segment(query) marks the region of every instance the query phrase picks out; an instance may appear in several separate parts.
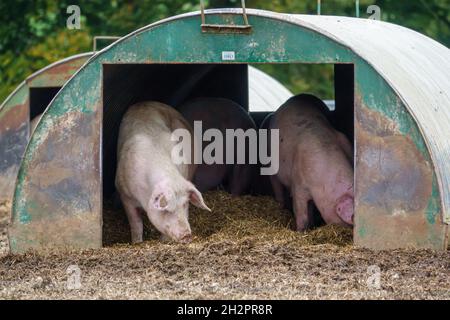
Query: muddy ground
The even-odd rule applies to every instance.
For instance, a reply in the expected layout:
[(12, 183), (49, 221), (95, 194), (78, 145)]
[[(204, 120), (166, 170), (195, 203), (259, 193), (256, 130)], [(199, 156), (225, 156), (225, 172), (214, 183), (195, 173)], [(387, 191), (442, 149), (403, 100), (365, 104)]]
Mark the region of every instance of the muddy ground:
[(160, 242), (158, 233), (147, 225), (144, 244), (132, 246), (128, 244), (129, 232), (126, 219), (123, 213), (106, 204), (104, 216), (104, 236), (105, 248), (98, 250), (77, 251), (66, 253), (51, 252), (43, 254), (8, 255), (6, 238), (7, 208), (0, 206), (0, 299), (268, 299), (450, 299), (450, 252), (402, 250), (387, 252), (376, 252), (354, 248), (351, 243), (351, 230), (330, 226), (324, 227), (302, 234), (290, 230), (293, 222), (289, 212), (280, 209), (272, 199), (262, 197), (256, 198), (250, 196), (233, 198), (222, 192), (207, 193), (205, 198), (208, 205), (213, 208), (213, 214), (191, 208), (191, 224), (196, 237), (192, 244), (186, 245)]

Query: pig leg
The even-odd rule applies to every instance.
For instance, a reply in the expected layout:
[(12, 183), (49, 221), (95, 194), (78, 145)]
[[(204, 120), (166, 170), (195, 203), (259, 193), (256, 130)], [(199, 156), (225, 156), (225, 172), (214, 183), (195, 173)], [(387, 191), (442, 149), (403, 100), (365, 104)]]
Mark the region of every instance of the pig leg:
[(305, 190), (294, 190), (293, 194), (294, 210), (295, 217), (296, 221), (297, 231), (304, 231), (311, 227), (313, 221), (313, 217), (312, 206), (309, 205), (309, 203), (312, 199), (312, 198), (309, 192)]
[(275, 197), (276, 201), (280, 203), (283, 208), (285, 205), (284, 187), (283, 186), (276, 175), (271, 175), (270, 178), (270, 180)]
[(123, 205), (125, 209), (129, 223), (131, 232), (132, 243), (139, 243), (143, 241), (143, 220), (140, 211), (136, 206), (136, 202), (126, 197), (121, 197)]

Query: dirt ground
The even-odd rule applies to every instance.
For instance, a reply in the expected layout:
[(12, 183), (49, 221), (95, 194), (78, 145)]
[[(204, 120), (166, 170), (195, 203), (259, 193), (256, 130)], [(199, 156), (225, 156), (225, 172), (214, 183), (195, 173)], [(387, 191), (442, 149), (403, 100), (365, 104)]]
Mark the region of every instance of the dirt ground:
[(301, 234), (290, 230), (293, 222), (289, 213), (283, 210), (270, 198), (249, 196), (233, 198), (222, 192), (213, 192), (205, 195), (206, 202), (214, 211), (210, 213), (191, 208), (191, 224), (195, 237), (193, 243), (186, 245), (160, 242), (158, 233), (147, 225), (144, 244), (131, 246), (128, 242), (130, 236), (124, 213), (113, 209), (110, 204), (105, 204), (104, 221), (104, 248), (100, 250), (75, 251), (66, 253), (50, 252), (43, 254), (8, 255), (6, 228), (8, 220), (8, 207), (0, 205), (0, 299), (446, 299), (450, 299), (450, 252), (437, 252), (422, 250), (399, 250), (387, 252), (374, 252), (353, 247), (351, 230), (330, 226), (323, 227)]

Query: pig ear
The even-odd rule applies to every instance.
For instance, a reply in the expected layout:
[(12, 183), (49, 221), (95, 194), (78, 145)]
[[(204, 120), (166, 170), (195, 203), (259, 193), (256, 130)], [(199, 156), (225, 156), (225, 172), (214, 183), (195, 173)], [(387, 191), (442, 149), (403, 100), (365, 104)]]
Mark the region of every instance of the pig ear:
[(152, 200), (152, 204), (155, 209), (162, 210), (166, 210), (168, 206), (168, 202), (166, 196), (162, 193), (160, 194), (155, 196)]
[(150, 206), (158, 210), (170, 210), (170, 203), (171, 205), (173, 199), (171, 190), (170, 190), (166, 188), (156, 188), (152, 195), (151, 199), (150, 200)]
[(189, 199), (192, 204), (197, 207), (211, 212), (211, 210), (205, 203), (201, 193), (194, 187), (191, 187), (189, 190)]

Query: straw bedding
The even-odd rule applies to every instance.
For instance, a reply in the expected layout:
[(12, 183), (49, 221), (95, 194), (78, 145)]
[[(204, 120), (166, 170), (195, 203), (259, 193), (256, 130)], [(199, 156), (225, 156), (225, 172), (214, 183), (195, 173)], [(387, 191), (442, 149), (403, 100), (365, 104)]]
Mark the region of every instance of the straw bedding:
[[(352, 230), (340, 227), (326, 226), (303, 233), (292, 231), (294, 222), (291, 213), (280, 208), (274, 200), (268, 197), (232, 197), (225, 192), (215, 191), (204, 194), (206, 202), (214, 211), (210, 213), (191, 207), (190, 216), (191, 226), (195, 237), (191, 244), (185, 245), (160, 241), (158, 232), (146, 223), (144, 244), (131, 246), (129, 229), (123, 209), (115, 209), (110, 202), (104, 204), (104, 249), (64, 252), (29, 253), (24, 255), (7, 255), (6, 226), (8, 219), (8, 205), (0, 205), (0, 299), (73, 299), (77, 298), (86, 299), (112, 298), (123, 299), (215, 299), (219, 298), (230, 299), (368, 299), (377, 298), (450, 299), (450, 252), (437, 252), (422, 250), (399, 250), (387, 252), (375, 252), (352, 247)], [(80, 270), (80, 288), (74, 289), (68, 283), (71, 274), (67, 268), (75, 264)], [(379, 270), (379, 286), (374, 279), (374, 271)]]

